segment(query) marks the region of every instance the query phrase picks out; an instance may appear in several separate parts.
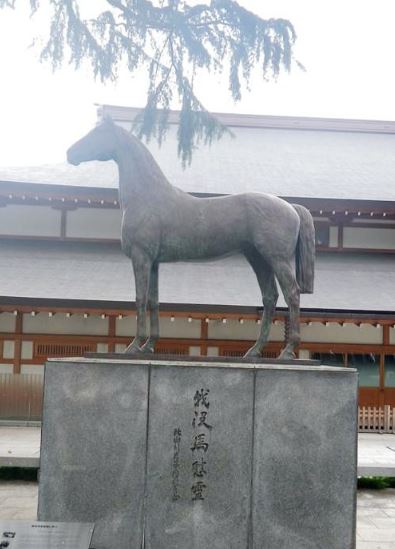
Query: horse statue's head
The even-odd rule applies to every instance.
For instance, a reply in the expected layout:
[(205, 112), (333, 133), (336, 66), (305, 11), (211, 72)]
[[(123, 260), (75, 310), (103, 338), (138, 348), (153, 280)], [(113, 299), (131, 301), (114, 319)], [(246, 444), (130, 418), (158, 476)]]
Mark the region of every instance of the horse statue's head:
[(71, 146), (67, 151), (67, 158), (68, 162), (74, 165), (78, 165), (82, 162), (94, 160), (105, 161), (114, 159), (115, 154), (116, 140), (115, 125), (111, 118), (106, 118), (101, 122), (95, 128)]

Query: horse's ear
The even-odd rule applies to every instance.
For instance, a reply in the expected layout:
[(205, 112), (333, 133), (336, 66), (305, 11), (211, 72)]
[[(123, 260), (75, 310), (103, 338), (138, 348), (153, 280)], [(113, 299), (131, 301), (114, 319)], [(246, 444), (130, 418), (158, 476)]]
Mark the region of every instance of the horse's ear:
[(107, 114), (97, 121), (96, 126), (97, 127), (103, 125), (112, 126), (116, 125), (115, 124), (112, 118), (109, 114)]

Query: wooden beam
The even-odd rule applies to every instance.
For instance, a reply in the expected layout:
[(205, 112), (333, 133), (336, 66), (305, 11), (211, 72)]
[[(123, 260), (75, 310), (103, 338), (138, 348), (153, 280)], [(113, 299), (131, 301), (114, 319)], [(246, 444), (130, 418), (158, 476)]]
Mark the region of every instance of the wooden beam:
[(115, 352), (115, 343), (114, 339), (116, 335), (116, 316), (111, 315), (113, 316), (109, 316), (108, 331), (109, 340), (108, 345), (108, 352)]
[(201, 356), (207, 356), (208, 340), (208, 323), (206, 322), (206, 318), (201, 318), (200, 325), (201, 329), (200, 338), (200, 348)]
[(13, 371), (14, 374), (20, 374), (21, 372), (22, 345), (23, 321), (23, 315), (21, 312), (17, 312), (15, 326), (14, 352), (14, 356)]
[(344, 228), (343, 223), (339, 223), (338, 226), (338, 249), (341, 250), (343, 249), (344, 235)]
[(61, 240), (65, 240), (66, 239), (67, 225), (67, 210), (64, 208), (62, 208), (61, 211), (61, 217), (60, 236)]
[(384, 353), (380, 353), (379, 374), (379, 406), (384, 406), (385, 402), (385, 396), (384, 392), (385, 382), (385, 371), (384, 369), (385, 355)]

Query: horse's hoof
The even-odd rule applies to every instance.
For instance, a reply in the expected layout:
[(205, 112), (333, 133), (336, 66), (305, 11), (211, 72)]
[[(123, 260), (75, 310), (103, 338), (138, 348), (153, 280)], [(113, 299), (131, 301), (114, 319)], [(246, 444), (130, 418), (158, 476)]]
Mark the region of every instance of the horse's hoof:
[(124, 354), (131, 355), (139, 355), (143, 354), (143, 352), (142, 348), (135, 346), (130, 346), (125, 349)]
[(149, 354), (153, 354), (155, 351), (154, 346), (150, 344), (144, 344), (141, 348), (141, 352), (144, 353)]
[(296, 359), (296, 354), (291, 351), (282, 351), (279, 356), (278, 359), (281, 360), (292, 360)]
[(244, 356), (244, 358), (253, 358), (260, 357), (261, 355), (261, 353), (257, 350), (253, 348), (252, 348), (248, 350)]

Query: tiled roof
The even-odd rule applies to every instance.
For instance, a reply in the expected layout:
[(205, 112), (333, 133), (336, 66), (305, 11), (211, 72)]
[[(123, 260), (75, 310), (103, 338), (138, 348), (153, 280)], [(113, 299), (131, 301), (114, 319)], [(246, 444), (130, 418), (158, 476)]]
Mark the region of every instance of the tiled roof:
[[(192, 165), (184, 170), (176, 157), (175, 128), (173, 125), (168, 138), (160, 149), (155, 143), (150, 143), (150, 148), (170, 182), (188, 192), (225, 194), (252, 191), (266, 192), (286, 197), (303, 197), (394, 201), (395, 197), (395, 133), (353, 132), (239, 127), (231, 128), (236, 137), (225, 136), (209, 148), (203, 145), (194, 152)], [(0, 181), (57, 184), (106, 188), (117, 188), (117, 169), (113, 162), (90, 162), (76, 167), (66, 164), (19, 168), (0, 168)]]
[[(3, 300), (9, 296), (23, 298), (77, 300), (95, 300), (119, 302), (129, 302), (134, 300), (134, 284), (131, 264), (117, 246), (106, 244), (93, 244), (22, 241), (17, 242), (1, 241), (0, 246), (0, 284)], [(373, 262), (371, 254), (318, 254), (317, 261), (315, 291), (313, 295), (302, 295), (301, 302), (303, 309), (348, 311), (395, 312), (393, 296), (395, 285), (394, 257), (376, 254)], [(162, 304), (244, 307), (261, 307), (261, 300), (257, 283), (251, 269), (242, 257), (237, 256), (215, 262), (162, 264), (160, 268), (160, 300)], [(285, 306), (282, 298), (278, 306)]]

